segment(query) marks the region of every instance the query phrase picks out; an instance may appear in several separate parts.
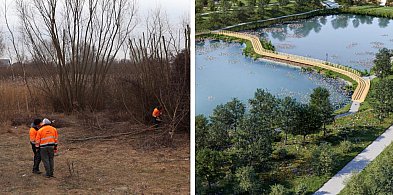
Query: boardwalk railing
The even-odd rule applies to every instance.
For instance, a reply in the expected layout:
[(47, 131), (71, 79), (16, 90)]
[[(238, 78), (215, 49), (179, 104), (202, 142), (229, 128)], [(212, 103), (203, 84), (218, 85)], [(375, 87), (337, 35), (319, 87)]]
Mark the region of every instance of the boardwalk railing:
[(273, 59), (284, 61), (291, 63), (292, 62), (312, 66), (318, 67), (342, 74), (349, 77), (353, 80), (358, 83), (357, 87), (354, 92), (352, 96), (352, 100), (360, 103), (364, 102), (370, 88), (370, 80), (367, 80), (361, 77), (361, 73), (360, 72), (349, 67), (343, 66), (338, 64), (330, 63), (317, 59), (310, 58), (296, 55), (273, 51), (267, 50), (263, 48), (261, 43), (259, 37), (249, 34), (237, 32), (227, 31), (213, 31), (208, 33), (223, 35), (234, 37), (250, 41), (251, 42), (255, 52), (260, 55)]

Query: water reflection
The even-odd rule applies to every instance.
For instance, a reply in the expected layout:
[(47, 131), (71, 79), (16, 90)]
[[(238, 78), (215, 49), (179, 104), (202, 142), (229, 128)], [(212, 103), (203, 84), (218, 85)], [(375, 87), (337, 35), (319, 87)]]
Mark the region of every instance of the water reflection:
[(387, 27), (390, 21), (390, 19), (386, 18), (380, 18), (379, 17), (378, 22), (379, 27), (383, 28)]
[(272, 42), (279, 51), (298, 55), (307, 56), (319, 59), (324, 60), (328, 57), (328, 61), (345, 65), (361, 70), (365, 69), (369, 70), (373, 65), (374, 56), (370, 55), (358, 55), (361, 53), (373, 54), (383, 47), (393, 48), (393, 25), (390, 19), (347, 14), (339, 15), (319, 16), (308, 19), (273, 26), (269, 28), (263, 28), (251, 31), (256, 33)]

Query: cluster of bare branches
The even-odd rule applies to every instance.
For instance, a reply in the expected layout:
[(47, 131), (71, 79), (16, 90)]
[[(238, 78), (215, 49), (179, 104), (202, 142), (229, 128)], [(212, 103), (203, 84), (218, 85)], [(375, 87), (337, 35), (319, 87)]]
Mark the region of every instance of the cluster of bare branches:
[[(95, 109), (103, 106), (104, 98), (103, 93), (108, 72), (118, 53), (136, 25), (135, 12), (136, 14), (135, 2), (130, 0), (34, 0), (30, 2), (17, 0), (18, 13), (21, 20), (25, 39), (25, 47), (42, 74), (41, 89), (50, 97), (55, 110), (70, 112), (70, 111), (91, 108)], [(51, 66), (55, 67), (54, 72), (47, 68)]]
[[(125, 111), (135, 121), (151, 122), (151, 113), (154, 107), (159, 105), (164, 108), (164, 122), (170, 128), (164, 128), (172, 136), (176, 130), (183, 129), (189, 130), (190, 110), (190, 27), (185, 25), (181, 28), (174, 28), (161, 10), (157, 9), (147, 17), (145, 33), (140, 37), (134, 38), (132, 33), (136, 26), (136, 9), (134, 0), (16, 0), (18, 16), (21, 22), (20, 37), (14, 36), (14, 32), (8, 24), (7, 13), (5, 17), (18, 66), (22, 68), (24, 81), (32, 97), (30, 86), (38, 87), (50, 101), (55, 111), (70, 112), (88, 109), (93, 111), (106, 108), (119, 112)], [(122, 50), (129, 51), (123, 60), (119, 60), (119, 56)], [(126, 58), (129, 53), (129, 59)]]
[[(189, 128), (190, 110), (190, 30), (189, 25), (182, 30), (183, 36), (175, 36), (172, 31), (168, 33), (169, 35), (165, 36), (160, 19), (153, 20), (154, 23), (153, 28), (149, 29), (146, 34), (143, 34), (142, 38), (129, 40), (130, 50), (130, 56), (132, 56), (134, 75), (131, 79), (127, 80), (128, 85), (132, 91), (137, 92), (132, 102), (138, 102), (140, 103), (133, 107), (133, 111), (139, 111), (139, 116), (147, 111), (152, 110), (153, 106), (161, 105), (165, 111), (165, 121), (169, 126), (169, 132), (172, 136), (175, 130)], [(177, 40), (182, 40), (184, 50), (176, 50)], [(173, 37), (182, 37), (177, 39)]]

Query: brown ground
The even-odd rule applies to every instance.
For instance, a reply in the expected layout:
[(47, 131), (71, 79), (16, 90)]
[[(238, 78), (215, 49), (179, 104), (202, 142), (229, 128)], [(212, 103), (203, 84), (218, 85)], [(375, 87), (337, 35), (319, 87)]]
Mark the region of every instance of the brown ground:
[[(27, 125), (14, 126), (8, 125), (0, 126), (0, 164), (0, 194), (189, 194), (189, 143), (188, 134), (176, 134), (174, 143), (164, 146), (157, 143), (161, 140), (156, 138), (160, 130), (149, 130), (137, 135), (126, 135), (112, 138), (98, 139), (79, 142), (74, 142), (70, 139), (102, 135), (108, 135), (134, 131), (138, 131), (136, 126), (132, 126), (125, 123), (114, 123), (105, 127), (102, 123), (99, 128), (90, 128), (74, 122), (58, 129), (59, 135), (59, 156), (55, 157), (55, 178), (48, 179), (41, 175), (31, 174), (33, 154), (28, 139), (28, 129)], [(45, 172), (42, 162), (39, 170)], [(73, 119), (62, 119), (65, 121)]]

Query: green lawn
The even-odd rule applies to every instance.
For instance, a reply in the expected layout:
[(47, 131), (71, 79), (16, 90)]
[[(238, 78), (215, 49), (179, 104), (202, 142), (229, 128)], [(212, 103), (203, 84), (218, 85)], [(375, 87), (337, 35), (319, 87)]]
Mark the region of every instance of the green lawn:
[(372, 5), (368, 5), (366, 6), (354, 6), (347, 8), (342, 11), (345, 13), (361, 14), (365, 15), (378, 16), (384, 17), (393, 18), (393, 7), (385, 7)]
[[(386, 187), (380, 185), (381, 180), (385, 182), (389, 182), (389, 176), (391, 179), (391, 175), (388, 174), (384, 175), (377, 175), (380, 174), (385, 174), (382, 172), (390, 172), (391, 174), (393, 163), (393, 144), (390, 144), (377, 158), (366, 167), (363, 171), (351, 178), (347, 186), (339, 194), (346, 195), (364, 193), (366, 192), (359, 192), (359, 189), (366, 190), (370, 190), (370, 188), (375, 188), (373, 189), (380, 188)], [(366, 185), (362, 185), (362, 182), (367, 182)], [(379, 181), (376, 181), (375, 178), (378, 178)], [(354, 192), (355, 189), (358, 192)], [(371, 185), (373, 186), (366, 186)], [(385, 193), (380, 193), (383, 194)]]

